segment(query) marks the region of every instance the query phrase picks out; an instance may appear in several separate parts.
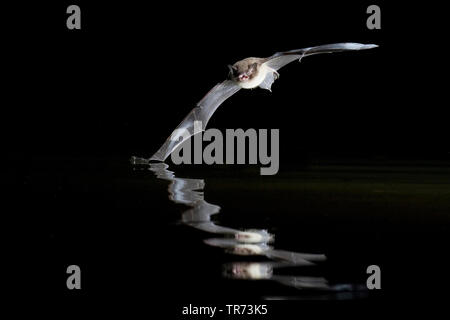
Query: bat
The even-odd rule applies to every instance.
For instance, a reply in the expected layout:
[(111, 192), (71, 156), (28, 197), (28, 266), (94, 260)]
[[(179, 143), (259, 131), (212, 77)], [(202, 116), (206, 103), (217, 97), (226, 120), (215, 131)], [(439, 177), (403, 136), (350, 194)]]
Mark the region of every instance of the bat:
[[(205, 130), (208, 122), (219, 106), (226, 100), (236, 93), (242, 88), (247, 89), (251, 89), (259, 87), (271, 91), (271, 87), (274, 81), (279, 78), (278, 70), (284, 66), (296, 60), (301, 61), (303, 57), (317, 54), (371, 49), (378, 46), (374, 44), (346, 43), (337, 43), (275, 53), (271, 57), (263, 58), (258, 58), (252, 57), (241, 60), (229, 66), (229, 74), (228, 79), (216, 85), (200, 100), (195, 108), (190, 112), (173, 132), (156, 153), (147, 160), (163, 161), (179, 146), (187, 139), (196, 134)], [(202, 126), (197, 128), (193, 123), (200, 122)]]

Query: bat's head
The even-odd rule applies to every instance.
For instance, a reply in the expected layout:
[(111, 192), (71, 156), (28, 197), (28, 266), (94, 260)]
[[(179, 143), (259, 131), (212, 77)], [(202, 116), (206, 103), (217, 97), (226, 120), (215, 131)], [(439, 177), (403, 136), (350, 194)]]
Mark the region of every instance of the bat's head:
[(254, 77), (255, 77), (258, 71), (258, 67), (259, 65), (258, 63), (253, 61), (249, 61), (245, 58), (244, 60), (237, 62), (233, 65), (228, 66), (230, 70), (229, 75), (230, 79), (239, 82), (244, 82), (248, 81)]

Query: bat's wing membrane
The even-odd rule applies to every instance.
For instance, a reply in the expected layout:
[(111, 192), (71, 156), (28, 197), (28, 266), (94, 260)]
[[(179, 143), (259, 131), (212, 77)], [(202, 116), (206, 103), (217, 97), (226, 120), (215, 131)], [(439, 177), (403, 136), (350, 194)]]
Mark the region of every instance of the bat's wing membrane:
[(197, 113), (198, 118), (202, 121), (202, 129), (204, 130), (209, 120), (218, 107), (227, 99), (233, 95), (242, 88), (235, 82), (231, 80), (226, 80), (223, 82), (218, 84), (209, 91), (202, 100), (198, 103), (196, 108), (192, 111), (198, 110)]
[(269, 58), (268, 59), (264, 64), (268, 67), (272, 68), (274, 70), (278, 70), (284, 66), (292, 62), (300, 59), (301, 55), (294, 54), (286, 55), (282, 55), (282, 53), (276, 53), (280, 55), (276, 56), (273, 56)]
[(267, 59), (264, 63), (266, 66), (275, 70), (278, 70), (284, 66), (296, 60), (301, 60), (303, 57), (316, 54), (338, 52), (347, 51), (362, 50), (369, 49), (377, 47), (377, 45), (371, 44), (349, 43), (337, 43), (335, 44), (331, 44), (325, 45), (281, 52), (276, 53)]
[[(234, 81), (226, 80), (223, 82), (218, 84), (209, 91), (205, 96), (177, 127), (161, 147), (149, 160), (164, 161), (176, 148), (193, 135), (205, 130), (207, 124), (213, 114), (220, 105), (227, 99), (237, 92), (241, 87), (237, 85)], [(197, 122), (199, 126), (194, 126)]]

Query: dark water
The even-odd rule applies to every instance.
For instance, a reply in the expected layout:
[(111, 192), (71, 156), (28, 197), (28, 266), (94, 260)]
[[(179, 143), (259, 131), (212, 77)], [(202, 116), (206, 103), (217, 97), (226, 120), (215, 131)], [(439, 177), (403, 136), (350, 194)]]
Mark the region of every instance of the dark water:
[[(355, 165), (319, 164), (281, 172), (275, 176), (260, 176), (258, 167), (233, 166), (211, 167), (177, 167), (159, 163), (147, 165), (131, 165), (127, 159), (106, 158), (88, 159), (67, 158), (49, 164), (46, 159), (35, 159), (25, 178), (26, 207), (46, 209), (35, 220), (45, 240), (37, 245), (45, 276), (40, 278), (50, 299), (64, 299), (68, 303), (92, 303), (105, 300), (123, 302), (128, 298), (140, 307), (163, 304), (176, 311), (188, 303), (249, 303), (255, 301), (289, 300), (289, 307), (300, 308), (304, 300), (323, 301), (343, 300), (373, 307), (415, 299), (442, 299), (446, 281), (448, 224), (450, 208), (450, 169), (440, 166)], [(67, 291), (65, 267), (77, 263), (83, 271), (83, 290), (77, 293)], [(375, 291), (366, 289), (367, 268), (370, 264), (381, 267), (381, 290)]]

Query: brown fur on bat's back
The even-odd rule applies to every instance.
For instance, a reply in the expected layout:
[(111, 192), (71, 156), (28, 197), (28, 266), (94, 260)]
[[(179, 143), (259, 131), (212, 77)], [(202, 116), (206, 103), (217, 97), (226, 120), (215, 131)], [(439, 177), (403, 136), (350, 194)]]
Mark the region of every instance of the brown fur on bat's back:
[(232, 66), (235, 67), (236, 67), (239, 72), (245, 72), (251, 64), (257, 63), (259, 65), (265, 61), (267, 59), (262, 58), (250, 57), (245, 59), (244, 59), (237, 62)]

